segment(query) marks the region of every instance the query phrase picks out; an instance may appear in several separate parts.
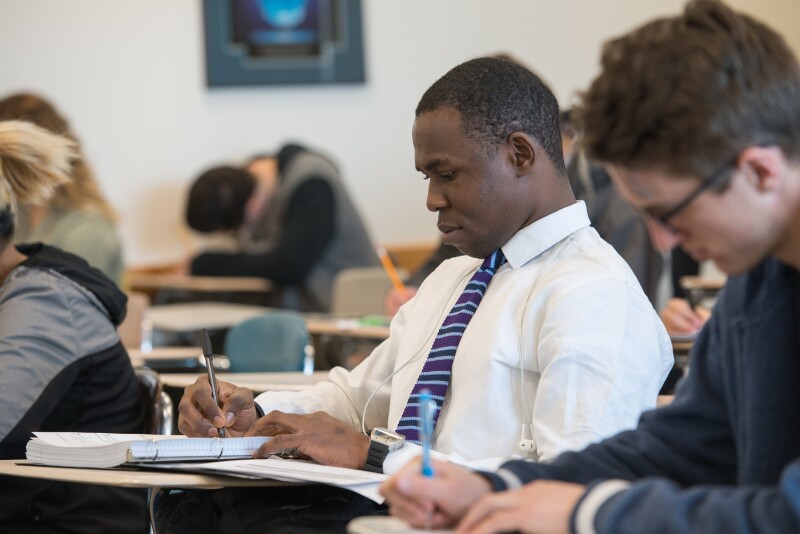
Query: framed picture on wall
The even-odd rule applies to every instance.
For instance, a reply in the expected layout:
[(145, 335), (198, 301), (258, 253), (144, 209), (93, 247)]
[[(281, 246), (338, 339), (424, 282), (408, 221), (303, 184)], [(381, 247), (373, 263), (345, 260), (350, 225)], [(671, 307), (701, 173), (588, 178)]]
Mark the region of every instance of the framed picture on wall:
[(363, 45), (361, 7), (360, 0), (204, 0), (204, 19), (207, 85), (212, 87), (249, 85), (282, 84), (362, 83), (365, 79), (363, 60)]

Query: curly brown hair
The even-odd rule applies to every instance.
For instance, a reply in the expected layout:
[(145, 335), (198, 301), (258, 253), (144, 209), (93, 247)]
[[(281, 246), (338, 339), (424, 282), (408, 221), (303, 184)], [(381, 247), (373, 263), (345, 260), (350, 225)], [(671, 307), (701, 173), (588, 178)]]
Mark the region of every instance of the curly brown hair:
[(790, 160), (800, 157), (800, 71), (797, 60), (781, 36), (763, 24), (714, 0), (698, 0), (688, 3), (682, 16), (655, 20), (624, 36), (606, 43), (602, 56), (602, 72), (582, 96), (582, 103), (577, 112), (579, 126), (583, 133), (582, 145), (592, 159), (633, 168), (656, 168), (674, 175), (708, 176), (733, 161), (745, 147), (757, 145), (777, 145)]

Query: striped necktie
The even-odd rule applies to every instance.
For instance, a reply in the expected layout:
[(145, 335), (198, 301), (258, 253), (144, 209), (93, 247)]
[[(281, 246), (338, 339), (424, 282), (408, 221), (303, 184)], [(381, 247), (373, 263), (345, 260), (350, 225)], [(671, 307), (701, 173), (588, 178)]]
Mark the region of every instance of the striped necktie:
[(435, 427), (449, 385), (452, 367), (457, 348), (465, 330), (483, 297), (490, 281), (496, 272), (507, 260), (499, 248), (486, 259), (470, 280), (442, 324), (434, 341), (427, 359), (413, 388), (396, 430), (400, 434), (404, 435), (408, 441), (419, 444), (419, 422), (418, 415), (419, 395), (422, 390), (429, 389), (432, 399), (438, 404), (433, 419)]

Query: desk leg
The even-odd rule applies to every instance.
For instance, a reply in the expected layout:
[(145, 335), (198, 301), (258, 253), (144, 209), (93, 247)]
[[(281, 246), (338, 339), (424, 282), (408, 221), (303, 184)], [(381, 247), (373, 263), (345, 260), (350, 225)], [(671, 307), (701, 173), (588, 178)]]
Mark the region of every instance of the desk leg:
[(162, 499), (164, 489), (160, 487), (152, 487), (148, 489), (148, 510), (150, 522), (150, 530), (152, 534), (157, 534), (157, 527), (155, 519), (155, 513), (160, 503), (161, 497)]

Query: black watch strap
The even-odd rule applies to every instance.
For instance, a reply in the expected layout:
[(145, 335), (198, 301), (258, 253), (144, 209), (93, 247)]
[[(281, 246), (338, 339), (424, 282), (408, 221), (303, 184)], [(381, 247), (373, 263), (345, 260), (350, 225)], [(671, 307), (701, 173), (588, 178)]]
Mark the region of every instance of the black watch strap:
[(254, 401), (254, 406), (257, 414), (257, 418), (261, 418), (265, 416), (265, 413), (263, 409), (258, 403)]
[(383, 467), (384, 461), (389, 451), (389, 447), (387, 444), (372, 440), (370, 443), (367, 460), (363, 470), (379, 473), (383, 473)]

